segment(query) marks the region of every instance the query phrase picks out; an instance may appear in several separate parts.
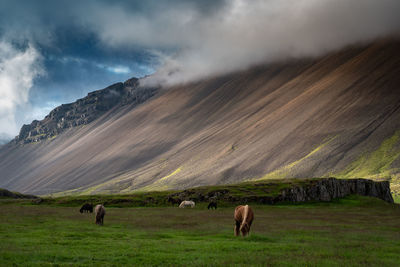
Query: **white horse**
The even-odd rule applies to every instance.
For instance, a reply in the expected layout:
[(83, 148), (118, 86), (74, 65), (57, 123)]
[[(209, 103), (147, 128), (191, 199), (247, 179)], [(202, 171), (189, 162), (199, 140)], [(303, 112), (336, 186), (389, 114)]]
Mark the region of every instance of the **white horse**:
[(195, 206), (195, 202), (191, 201), (187, 201), (185, 200), (184, 202), (183, 200), (179, 206), (179, 208), (184, 208), (189, 207), (194, 208)]

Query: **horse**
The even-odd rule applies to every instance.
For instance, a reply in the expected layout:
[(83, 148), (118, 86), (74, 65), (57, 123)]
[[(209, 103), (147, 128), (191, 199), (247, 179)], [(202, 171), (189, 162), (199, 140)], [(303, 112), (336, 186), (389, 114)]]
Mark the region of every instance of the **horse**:
[(210, 209), (215, 208), (213, 209), (217, 209), (217, 203), (213, 201), (214, 202), (210, 202), (207, 208)]
[(103, 225), (105, 213), (105, 209), (103, 205), (100, 204), (95, 207), (95, 223), (99, 225)]
[(235, 226), (234, 230), (235, 236), (239, 236), (241, 231), (243, 237), (249, 234), (251, 225), (254, 218), (254, 214), (251, 208), (247, 205), (244, 206), (242, 205), (235, 207), (234, 218), (235, 222)]
[(93, 213), (93, 205), (88, 203), (85, 204), (81, 207), (80, 212), (81, 213), (85, 212), (88, 213), (88, 212)]
[(183, 200), (179, 206), (179, 208), (184, 208), (189, 207), (194, 208), (195, 206), (195, 202), (191, 201), (187, 201), (185, 200), (184, 202)]

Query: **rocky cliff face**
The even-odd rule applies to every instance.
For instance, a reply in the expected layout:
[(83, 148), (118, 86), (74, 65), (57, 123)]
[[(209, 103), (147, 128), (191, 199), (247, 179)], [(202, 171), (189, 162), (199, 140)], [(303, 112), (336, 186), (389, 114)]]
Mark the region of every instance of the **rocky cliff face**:
[(389, 181), (378, 182), (366, 179), (341, 179), (329, 178), (320, 180), (315, 184), (310, 186), (289, 188), (282, 191), (280, 195), (274, 200), (279, 201), (297, 202), (312, 201), (331, 201), (336, 198), (341, 198), (353, 194), (364, 196), (370, 196), (379, 198), (387, 202), (392, 203), (394, 202), (391, 194)]
[[(220, 200), (229, 202), (240, 203), (256, 202), (264, 204), (273, 204), (281, 202), (296, 202), (319, 201), (329, 202), (337, 198), (342, 198), (354, 194), (364, 196), (369, 196), (379, 198), (390, 203), (394, 203), (391, 193), (389, 181), (378, 182), (366, 179), (344, 179), (328, 178), (326, 179), (313, 179), (309, 181), (305, 180), (302, 184), (289, 185), (282, 189), (278, 194), (270, 195), (270, 194), (250, 196), (246, 195), (242, 197), (232, 195), (229, 189), (217, 190), (206, 193), (199, 193), (199, 190), (191, 189), (175, 193), (168, 196), (168, 202), (177, 203), (181, 201), (190, 199), (196, 201)], [(267, 183), (261, 183), (256, 186), (261, 190), (265, 188), (266, 192), (272, 185)]]
[(125, 105), (131, 103), (138, 104), (142, 103), (155, 94), (157, 90), (156, 88), (144, 88), (139, 86), (139, 82), (137, 78), (133, 78), (123, 82), (114, 84), (104, 89), (95, 91), (90, 93), (85, 97), (73, 103), (61, 105), (53, 110), (41, 121), (35, 120), (30, 124), (23, 125), (18, 136), (13, 141), (20, 144), (27, 143), (38, 142), (45, 139), (53, 138), (68, 128), (86, 124), (91, 122), (109, 110), (117, 106)]

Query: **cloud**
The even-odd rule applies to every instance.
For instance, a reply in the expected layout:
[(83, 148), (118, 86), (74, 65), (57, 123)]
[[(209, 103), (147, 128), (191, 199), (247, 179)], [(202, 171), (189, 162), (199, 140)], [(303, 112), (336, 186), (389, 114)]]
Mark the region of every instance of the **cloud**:
[[(143, 60), (143, 54), (151, 55), (157, 59), (151, 62), (144, 60), (149, 66), (148, 70), (157, 69), (155, 74), (142, 81), (172, 84), (246, 68), (256, 64), (294, 57), (315, 56), (357, 42), (362, 42), (399, 32), (400, 26), (400, 1), (396, 0), (252, 0), (168, 0), (128, 1), (88, 0), (79, 4), (66, 0), (55, 1), (45, 0), (39, 6), (35, 1), (21, 0), (17, 5), (14, 1), (2, 0), (4, 7), (0, 11), (0, 25), (8, 25), (3, 31), (8, 38), (18, 38), (22, 36), (43, 46), (58, 49), (63, 53), (68, 53), (65, 44), (73, 40), (80, 43), (72, 52), (83, 51), (88, 55), (100, 48), (110, 54), (120, 54), (119, 59), (133, 51), (144, 52), (131, 60)], [(107, 71), (118, 74), (129, 73), (126, 62), (109, 62)]]
[(107, 67), (107, 70), (111, 72), (118, 73), (116, 74), (125, 73), (130, 73), (131, 71), (129, 67), (123, 66), (114, 66), (112, 67)]
[(16, 121), (16, 113), (20, 107), (21, 108), (28, 103), (29, 92), (33, 84), (35, 78), (44, 73), (40, 63), (41, 56), (33, 46), (29, 45), (23, 50), (18, 49), (9, 43), (0, 40), (0, 133), (8, 135), (14, 135), (18, 133), (19, 127)]
[[(218, 14), (206, 20), (199, 20), (195, 17), (185, 22), (185, 31), (178, 28), (166, 31), (162, 37), (172, 35), (180, 49), (175, 55), (165, 55), (161, 56), (162, 67), (151, 77), (141, 81), (145, 84), (153, 83), (170, 84), (184, 82), (212, 75), (243, 69), (256, 64), (291, 58), (315, 56), (358, 42), (362, 42), (389, 35), (399, 33), (400, 25), (400, 1), (392, 0), (375, 1), (365, 0), (338, 0), (334, 1), (320, 0), (316, 1), (308, 0), (280, 1), (276, 0), (264, 1), (247, 1), (235, 0)], [(158, 42), (159, 35), (156, 34), (154, 42)], [(151, 28), (147, 27), (148, 32), (152, 32)], [(125, 39), (121, 38), (120, 43)]]
[(127, 66), (118, 65), (116, 66), (110, 66), (102, 64), (96, 64), (96, 66), (102, 69), (104, 69), (112, 73), (119, 74), (127, 74), (132, 72), (132, 70)]
[[(157, 58), (153, 65), (158, 66), (156, 73), (144, 81), (172, 84), (246, 68), (252, 65), (288, 58), (319, 55), (352, 43), (365, 41), (399, 32), (400, 24), (400, 0), (286, 0), (260, 0), (200, 1), (192, 0), (106, 1), (85, 1), (78, 5), (66, 0), (57, 1), (43, 0), (45, 4), (39, 6), (33, 1), (24, 1), (24, 9), (12, 1), (5, 1), (6, 6), (0, 14), (0, 22), (7, 23), (9, 30), (3, 29), (9, 36), (22, 35), (44, 46), (56, 47), (67, 40), (81, 41), (83, 36), (94, 36), (90, 47), (100, 47), (115, 53), (141, 50)], [(127, 65), (112, 63), (107, 70), (116, 74), (129, 73), (128, 69), (118, 67)], [(91, 50), (85, 41), (76, 48), (89, 54)], [(13, 18), (23, 18), (18, 21)]]
[(85, 24), (96, 33), (102, 43), (112, 48), (136, 46), (155, 52), (161, 66), (156, 73), (141, 82), (155, 82), (173, 84), (245, 68), (256, 64), (295, 57), (316, 56), (347, 45), (397, 33), (400, 28), (400, 1), (396, 0), (332, 0), (234, 0), (219, 3), (212, 12), (206, 12), (191, 4), (176, 3), (170, 6), (160, 5), (143, 13), (137, 13), (121, 5), (105, 3), (92, 8), (92, 16), (84, 17)]

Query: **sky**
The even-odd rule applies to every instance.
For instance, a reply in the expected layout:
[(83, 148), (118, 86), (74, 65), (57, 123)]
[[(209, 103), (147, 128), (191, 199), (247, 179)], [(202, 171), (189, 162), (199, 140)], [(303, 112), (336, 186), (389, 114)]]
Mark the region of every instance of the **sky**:
[(99, 0), (74, 1), (68, 0), (0, 0), (0, 139), (11, 138), (17, 135), (21, 126), (35, 119), (43, 119), (50, 110), (63, 103), (72, 102), (90, 92), (133, 77), (148, 77), (141, 79), (142, 86), (163, 85), (173, 85), (224, 73), (244, 69), (256, 64), (291, 58), (317, 56), (347, 45), (392, 35), (398, 35), (400, 31), (400, 1), (396, 0), (198, 0), (149, 0), (145, 1)]

